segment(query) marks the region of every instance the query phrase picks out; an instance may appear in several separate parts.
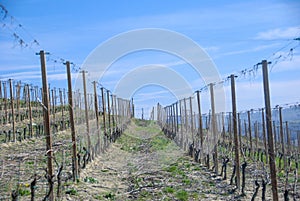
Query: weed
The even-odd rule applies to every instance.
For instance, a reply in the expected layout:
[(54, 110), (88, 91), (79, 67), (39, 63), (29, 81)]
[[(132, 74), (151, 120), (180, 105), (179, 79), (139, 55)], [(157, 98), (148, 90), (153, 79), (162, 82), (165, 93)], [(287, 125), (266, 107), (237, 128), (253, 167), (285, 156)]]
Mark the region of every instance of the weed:
[(175, 190), (173, 187), (165, 187), (163, 190), (163, 192), (172, 194), (173, 192), (174, 194)]
[(84, 177), (84, 182), (91, 183), (99, 183), (98, 180), (92, 177), (86, 177), (85, 179)]
[(72, 188), (65, 191), (66, 194), (74, 195), (78, 195), (78, 193), (76, 189)]
[(190, 185), (191, 184), (191, 180), (190, 180), (186, 178), (182, 180), (183, 183), (187, 185)]
[(19, 191), (18, 189), (19, 193), (20, 196), (25, 196), (30, 195), (30, 191), (27, 189), (19, 188)]
[(178, 200), (183, 201), (187, 201), (188, 199), (188, 193), (184, 190), (180, 190), (178, 191), (177, 191), (175, 196)]

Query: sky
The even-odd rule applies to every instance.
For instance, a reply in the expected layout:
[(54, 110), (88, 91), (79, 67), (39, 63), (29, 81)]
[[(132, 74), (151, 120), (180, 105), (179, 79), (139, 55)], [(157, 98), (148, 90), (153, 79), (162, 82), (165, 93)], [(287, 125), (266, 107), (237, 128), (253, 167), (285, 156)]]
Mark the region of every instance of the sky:
[[(152, 28), (167, 30), (183, 35), (198, 44), (212, 60), (222, 79), (233, 73), (240, 76), (236, 83), (237, 103), (238, 110), (245, 110), (253, 108), (260, 108), (264, 106), (262, 79), (260, 69), (244, 76), (240, 73), (244, 69), (252, 69), (254, 65), (265, 59), (272, 62), (269, 66), (269, 74), (272, 106), (299, 102), (300, 86), (300, 40), (293, 40), (300, 37), (300, 1), (293, 0), (215, 1), (143, 0), (81, 1), (67, 0), (63, 1), (57, 0), (50, 1), (40, 0), (1, 0), (0, 26), (0, 80), (6, 80), (10, 78), (41, 86), (40, 65), (39, 56), (35, 54), (41, 50), (51, 53), (47, 57), (48, 81), (52, 87), (61, 88), (67, 88), (65, 67), (62, 63), (67, 60), (75, 64), (75, 68), (82, 67), (92, 53), (102, 44), (119, 35), (134, 30), (140, 30)], [(178, 56), (161, 51), (145, 49), (124, 55), (112, 63), (102, 77), (98, 81), (109, 90), (114, 91), (117, 85), (129, 74), (140, 68), (148, 65), (163, 66), (180, 75), (193, 92), (198, 90), (207, 84), (191, 65)], [(136, 114), (140, 116), (143, 107), (147, 114), (157, 102), (167, 105), (177, 101), (173, 91), (169, 91), (167, 87), (154, 83), (137, 87), (133, 96), (137, 110)], [(230, 111), (230, 84), (225, 81), (224, 86), (226, 97), (226, 111)], [(209, 94), (206, 90), (201, 95), (204, 101), (203, 112), (209, 111)], [(74, 85), (81, 74), (73, 70), (72, 75)], [(87, 76), (89, 84), (96, 79), (91, 71)], [(171, 82), (175, 82), (167, 75), (161, 78)], [(127, 40), (119, 46), (128, 46)], [(192, 95), (187, 89), (185, 97)], [(178, 89), (183, 89), (183, 85), (178, 84)], [(20, 39), (25, 42), (20, 45)], [(8, 11), (6, 15), (3, 8)]]

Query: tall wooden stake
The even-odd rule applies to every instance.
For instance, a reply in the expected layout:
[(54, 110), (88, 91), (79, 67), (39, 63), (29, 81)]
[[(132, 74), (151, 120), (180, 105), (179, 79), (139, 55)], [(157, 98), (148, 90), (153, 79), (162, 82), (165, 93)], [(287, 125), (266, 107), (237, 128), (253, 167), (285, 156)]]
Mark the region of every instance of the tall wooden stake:
[(290, 131), (289, 133), (288, 121), (285, 122), (286, 126), (286, 130), (287, 144), (287, 153), (289, 157), (291, 154), (291, 148), (292, 150), (291, 144)]
[(235, 152), (235, 162), (236, 172), (237, 184), (237, 188), (240, 189), (240, 168), (239, 149), (238, 131), (237, 128), (237, 116), (236, 101), (235, 84), (235, 77), (233, 74), (230, 76), (231, 80), (231, 88), (232, 102), (232, 106), (233, 124), (234, 144)]
[(266, 124), (268, 137), (269, 157), (270, 172), (271, 178), (272, 189), (273, 197), (273, 201), (278, 201), (278, 191), (277, 187), (276, 170), (274, 147), (273, 137), (272, 132), (272, 116), (271, 112), (270, 93), (269, 88), (268, 69), (268, 62), (265, 60), (263, 60), (262, 63), (263, 78), (264, 94), (265, 99), (266, 117)]
[(6, 82), (3, 82), (3, 86), (4, 96), (4, 103), (5, 117), (5, 123), (8, 124), (8, 114), (7, 99), (7, 87)]
[(251, 118), (250, 111), (247, 111), (248, 117), (248, 130), (249, 134), (250, 148), (250, 152), (252, 152), (252, 147), (253, 149), (252, 144), (252, 139), (251, 124)]
[(237, 116), (238, 120), (237, 118), (238, 122), (238, 130), (239, 140), (239, 144), (241, 155), (242, 153), (242, 129), (241, 122), (240, 113), (237, 113)]
[(266, 163), (268, 163), (268, 149), (267, 140), (266, 131), (265, 126), (266, 128), (265, 124), (264, 109), (263, 107), (262, 110), (262, 128), (263, 136), (264, 144), (266, 155)]
[(99, 147), (98, 146), (98, 150), (99, 154), (101, 150), (100, 147), (100, 133), (99, 118), (98, 103), (97, 88), (97, 82), (95, 81), (93, 81), (94, 89), (94, 101), (95, 107), (96, 123), (97, 132), (98, 136), (97, 135), (98, 139), (97, 138), (98, 142), (97, 143)]
[(33, 128), (32, 115), (31, 100), (30, 91), (30, 87), (31, 86), (27, 85), (28, 101), (29, 117), (30, 122), (29, 125), (29, 134), (31, 138), (33, 135)]
[[(52, 178), (54, 176), (53, 169), (53, 159), (52, 140), (52, 135), (50, 129), (50, 112), (49, 93), (48, 88), (47, 73), (45, 59), (45, 54), (43, 50), (41, 50), (39, 54), (40, 55), (41, 65), (42, 84), (43, 90), (43, 104), (44, 124), (44, 130), (46, 138), (46, 148), (47, 158), (48, 176)], [(51, 188), (51, 189), (49, 199), (50, 201), (54, 201), (53, 188)]]
[(217, 131), (216, 124), (215, 109), (214, 92), (213, 85), (211, 82), (210, 86), (211, 104), (212, 117), (211, 118), (212, 124), (212, 129), (214, 145), (214, 162), (215, 174), (219, 175), (218, 174), (218, 152), (217, 147), (218, 141), (217, 134), (218, 136)]
[(287, 165), (287, 163), (285, 151), (284, 140), (283, 127), (282, 112), (282, 107), (279, 107), (279, 122), (280, 120), (279, 124), (280, 123), (279, 127), (280, 125), (279, 129), (280, 127), (279, 133), (280, 131), (281, 144), (281, 148), (283, 156), (284, 162), (284, 169), (286, 169)]
[(112, 132), (110, 131), (112, 131), (111, 128), (111, 114), (110, 99), (110, 94), (108, 89), (107, 91), (107, 102), (108, 116), (108, 126), (109, 136), (111, 137)]
[[(194, 144), (195, 147), (194, 131), (194, 123), (193, 116), (192, 101), (192, 97), (189, 97), (190, 112), (190, 121), (191, 127), (192, 141)], [(194, 154), (194, 150), (193, 153)], [(194, 157), (194, 155), (192, 156)]]
[(90, 139), (89, 124), (88, 107), (87, 93), (86, 90), (86, 80), (85, 75), (86, 71), (79, 71), (82, 73), (83, 79), (84, 96), (85, 110), (86, 127), (86, 132), (88, 133), (86, 133), (88, 141), (88, 150), (90, 154), (91, 152), (91, 141)]
[(70, 126), (71, 130), (72, 144), (72, 161), (74, 169), (73, 172), (73, 181), (77, 181), (76, 180), (78, 177), (78, 170), (77, 151), (76, 138), (75, 127), (74, 116), (73, 105), (72, 88), (72, 84), (70, 67), (70, 63), (68, 60), (66, 63), (67, 72), (68, 88), (68, 103)]
[(202, 162), (203, 144), (203, 128), (202, 121), (201, 106), (200, 91), (195, 92), (197, 93), (197, 98), (198, 114), (198, 132), (200, 139), (200, 149), (202, 153), (200, 155), (200, 162)]
[(106, 149), (108, 145), (107, 143), (107, 139), (106, 124), (106, 105), (105, 100), (104, 89), (105, 88), (101, 87), (102, 104), (102, 109), (103, 113), (102, 115), (103, 119), (103, 123), (104, 139), (104, 148)]
[(15, 122), (14, 107), (14, 99), (13, 90), (12, 79), (9, 79), (10, 91), (11, 110), (12, 120), (11, 120), (13, 131), (13, 139), (15, 143), (17, 139), (16, 138)]
[(132, 118), (136, 117), (135, 116), (134, 106), (133, 97), (131, 100), (131, 105), (132, 103), (131, 107), (132, 105), (132, 110), (131, 115), (132, 113), (131, 118)]

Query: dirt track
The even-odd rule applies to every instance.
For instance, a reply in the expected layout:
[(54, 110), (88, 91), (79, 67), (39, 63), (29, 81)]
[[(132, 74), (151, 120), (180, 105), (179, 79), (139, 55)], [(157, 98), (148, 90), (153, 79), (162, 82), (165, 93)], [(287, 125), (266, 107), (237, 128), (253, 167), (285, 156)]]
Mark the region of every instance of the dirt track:
[[(81, 172), (81, 181), (76, 184), (65, 184), (64, 191), (68, 193), (64, 196), (63, 200), (118, 200), (122, 201), (127, 200), (239, 200), (240, 198), (231, 191), (233, 187), (219, 177), (215, 177), (212, 173), (198, 163), (193, 162), (191, 158), (184, 153), (174, 142), (166, 138), (160, 131), (157, 125), (138, 121), (139, 122), (132, 123), (119, 140), (110, 146), (106, 153), (99, 157)], [(242, 198), (247, 200), (250, 196)]]

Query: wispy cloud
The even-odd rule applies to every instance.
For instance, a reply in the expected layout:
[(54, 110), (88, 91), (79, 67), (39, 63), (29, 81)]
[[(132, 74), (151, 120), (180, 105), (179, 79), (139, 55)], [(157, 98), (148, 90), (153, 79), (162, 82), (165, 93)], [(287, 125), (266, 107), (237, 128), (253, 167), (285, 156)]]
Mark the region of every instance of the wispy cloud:
[(297, 27), (280, 28), (272, 29), (267, 31), (261, 32), (258, 33), (254, 39), (267, 40), (285, 39), (294, 39), (295, 37), (299, 37), (300, 33), (300, 28), (299, 26)]
[(248, 53), (252, 52), (256, 52), (268, 49), (279, 46), (281, 44), (279, 43), (275, 43), (267, 45), (262, 45), (251, 48), (240, 50), (228, 52), (221, 54), (224, 56), (234, 55)]

